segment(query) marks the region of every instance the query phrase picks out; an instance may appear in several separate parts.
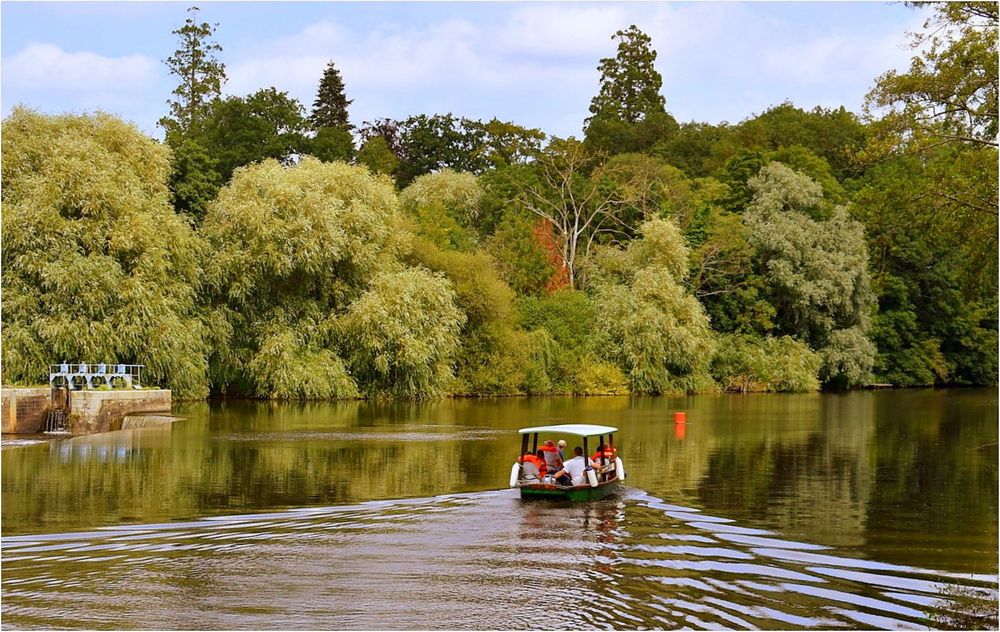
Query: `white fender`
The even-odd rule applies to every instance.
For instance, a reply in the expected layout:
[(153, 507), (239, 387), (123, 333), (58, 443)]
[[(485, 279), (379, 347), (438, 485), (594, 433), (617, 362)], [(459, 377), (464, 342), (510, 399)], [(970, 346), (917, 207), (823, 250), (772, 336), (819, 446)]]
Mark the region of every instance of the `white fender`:
[(598, 481), (596, 473), (594, 469), (589, 466), (586, 470), (586, 476), (590, 486), (595, 488), (598, 484)]
[(615, 462), (615, 467), (617, 476), (619, 480), (625, 480), (626, 475), (623, 463), (620, 457), (616, 457)]
[(517, 483), (519, 478), (521, 464), (516, 462), (515, 462), (511, 469), (510, 480), (509, 484), (511, 488), (517, 487)]

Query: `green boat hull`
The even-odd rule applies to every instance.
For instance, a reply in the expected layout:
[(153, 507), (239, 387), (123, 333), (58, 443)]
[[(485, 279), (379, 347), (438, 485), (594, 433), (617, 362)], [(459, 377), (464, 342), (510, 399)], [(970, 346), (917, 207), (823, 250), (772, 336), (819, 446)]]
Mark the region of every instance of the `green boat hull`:
[(576, 502), (582, 502), (598, 500), (618, 491), (620, 486), (618, 480), (613, 480), (594, 487), (585, 486), (568, 488), (564, 488), (551, 485), (533, 485), (520, 487), (521, 499), (537, 499), (566, 500)]

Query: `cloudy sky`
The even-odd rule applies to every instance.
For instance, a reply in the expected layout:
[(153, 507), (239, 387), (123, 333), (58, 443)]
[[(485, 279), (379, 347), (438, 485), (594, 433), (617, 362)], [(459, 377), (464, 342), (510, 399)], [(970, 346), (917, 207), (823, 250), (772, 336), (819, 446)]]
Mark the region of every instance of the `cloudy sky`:
[[(216, 34), (229, 78), (223, 92), (240, 96), (272, 85), (311, 106), (323, 68), (332, 59), (344, 75), (353, 122), (423, 113), (452, 113), (473, 118), (499, 117), (561, 136), (579, 134), (590, 100), (598, 89), (597, 63), (616, 51), (611, 34), (634, 23), (652, 37), (668, 110), (680, 121), (736, 122), (788, 99), (803, 108), (844, 106), (857, 112), (875, 77), (888, 69), (907, 67), (910, 55), (905, 32), (918, 30), (925, 16), (898, 3), (824, 2), (493, 3), (203, 2), (200, 19), (219, 24)], [(183, 24), (189, 2), (5, 2), (0, 5), (1, 40), (0, 106), (5, 116), (18, 103), (49, 113), (103, 110), (119, 114), (159, 138), (156, 120), (163, 115), (175, 82), (162, 61), (176, 49), (173, 30)]]

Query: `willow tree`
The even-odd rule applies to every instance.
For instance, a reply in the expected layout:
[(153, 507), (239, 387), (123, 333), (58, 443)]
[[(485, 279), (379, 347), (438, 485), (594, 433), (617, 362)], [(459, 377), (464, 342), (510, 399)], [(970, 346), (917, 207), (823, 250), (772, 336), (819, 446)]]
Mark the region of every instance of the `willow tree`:
[(209, 294), (224, 335), (211, 359), (216, 389), (278, 398), (322, 398), (355, 396), (359, 392), (340, 356), (335, 332), (336, 316), (365, 291), (367, 281), (380, 269), (397, 265), (394, 232), (398, 204), (391, 186), (371, 176), (365, 169), (307, 158), (295, 167), (284, 167), (273, 159), (237, 170), (208, 211), (201, 230), (213, 250), (206, 264)]
[(678, 227), (673, 222), (661, 219), (648, 221), (640, 227), (642, 237), (632, 242), (624, 249), (609, 247), (602, 250), (595, 262), (593, 289), (596, 320), (595, 348), (609, 361), (617, 365), (628, 380), (632, 391), (648, 393), (677, 393), (712, 390), (716, 387), (709, 373), (709, 365), (715, 346), (708, 319), (700, 303), (683, 285), (688, 273), (690, 252)]
[(427, 397), (441, 394), (452, 378), (451, 365), (460, 348), (459, 331), (466, 318), (455, 304), (455, 294), (451, 284), (443, 275), (433, 273), (421, 268), (408, 268), (378, 273), (365, 293), (352, 303), (339, 325), (342, 331), (351, 369), (368, 394), (404, 397)]
[(849, 217), (845, 207), (830, 208), (816, 182), (780, 163), (772, 162), (748, 182), (754, 198), (743, 215), (760, 273), (765, 277), (769, 298), (776, 311), (775, 322), (779, 331), (804, 341), (820, 352), (824, 360), (820, 374), (823, 381), (857, 385), (867, 380), (874, 364), (875, 347), (867, 337), (875, 304), (867, 267), (868, 254), (862, 225)]
[(402, 208), (418, 221), (420, 233), (440, 247), (470, 251), (476, 243), (475, 219), (478, 213), (483, 191), (475, 175), (445, 169), (438, 172), (419, 176), (399, 194)]
[(205, 396), (208, 391), (206, 334), (195, 305), (204, 247), (188, 223), (171, 209), (167, 180), (170, 170), (170, 151), (132, 126), (112, 116), (47, 116), (16, 107), (2, 127), (3, 334), (3, 383), (45, 383), (49, 364), (65, 361), (96, 361), (144, 364), (147, 381), (169, 387), (182, 398)]
[[(447, 281), (423, 271), (414, 272), (399, 259), (409, 235), (401, 228), (396, 193), (385, 178), (371, 175), (365, 168), (338, 163), (325, 163), (309, 157), (288, 168), (273, 160), (238, 169), (208, 211), (202, 231), (213, 251), (206, 264), (209, 295), (219, 336), (211, 363), (216, 389), (277, 398), (335, 398), (387, 392), (392, 395), (417, 396), (440, 391), (445, 376), (441, 366), (450, 364), (457, 338), (452, 290)], [(419, 351), (425, 343), (433, 347), (424, 355)], [(391, 380), (399, 380), (399, 388), (386, 387)]]

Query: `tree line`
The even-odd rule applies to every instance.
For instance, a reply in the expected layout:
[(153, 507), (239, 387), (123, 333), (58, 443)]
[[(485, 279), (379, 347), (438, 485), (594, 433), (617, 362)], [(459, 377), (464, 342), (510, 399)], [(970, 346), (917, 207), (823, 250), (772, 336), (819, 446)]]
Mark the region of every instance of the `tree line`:
[(668, 112), (651, 39), (635, 25), (615, 33), (616, 55), (599, 61), (600, 84), (581, 138), (560, 138), (498, 119), (472, 120), (447, 113), (350, 123), (346, 85), (332, 60), (324, 70), (311, 111), (273, 86), (242, 97), (221, 95), (226, 76), (214, 25), (199, 21), (196, 7), (175, 34), (180, 46), (164, 61), (177, 80), (160, 143), (110, 114), (45, 116), (19, 106), (3, 121), (3, 382), (44, 383), (49, 363), (76, 358), (143, 363), (150, 377), (188, 398), (213, 394), (290, 399), (573, 393), (580, 394), (799, 391), (889, 383), (900, 386), (997, 383), (997, 4), (982, 1), (932, 4), (909, 70), (879, 76), (860, 116), (842, 108), (803, 110), (785, 102), (736, 124), (678, 123)]

